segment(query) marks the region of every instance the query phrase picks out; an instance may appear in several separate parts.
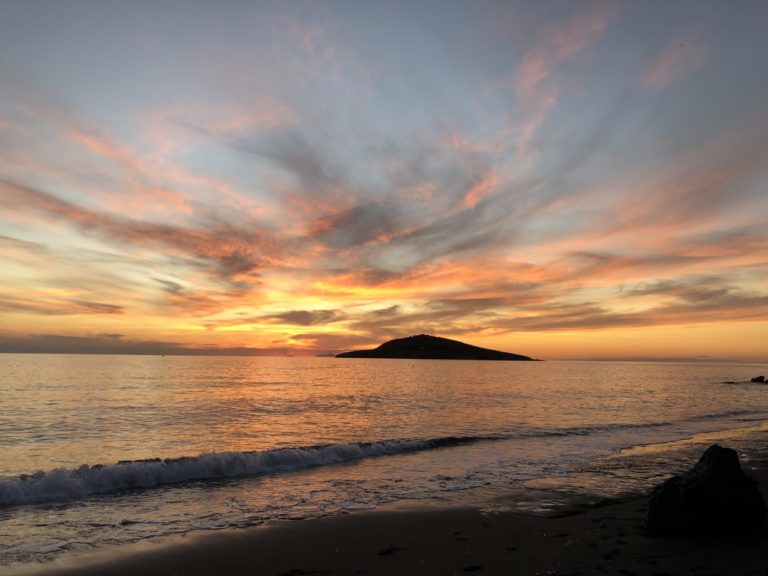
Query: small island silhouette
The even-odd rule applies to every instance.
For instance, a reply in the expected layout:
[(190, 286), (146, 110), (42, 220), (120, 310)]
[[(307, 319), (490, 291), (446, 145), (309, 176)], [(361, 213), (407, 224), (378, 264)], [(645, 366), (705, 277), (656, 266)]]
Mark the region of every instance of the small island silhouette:
[(531, 361), (535, 359), (522, 355), (478, 347), (455, 340), (422, 334), (391, 340), (374, 349), (352, 351), (336, 354), (336, 358), (378, 358), (401, 359), (437, 359)]

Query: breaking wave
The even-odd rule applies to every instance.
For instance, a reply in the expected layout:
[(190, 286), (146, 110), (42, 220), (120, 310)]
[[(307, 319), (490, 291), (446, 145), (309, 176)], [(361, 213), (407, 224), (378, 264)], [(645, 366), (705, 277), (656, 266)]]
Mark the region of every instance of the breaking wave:
[[(210, 481), (254, 477), (272, 473), (293, 471), (328, 465), (340, 464), (372, 458), (460, 446), (481, 442), (555, 436), (580, 436), (631, 430), (660, 428), (674, 423), (661, 422), (610, 424), (545, 430), (537, 429), (520, 430), (515, 433), (479, 436), (451, 436), (422, 439), (399, 439), (276, 449), (263, 451), (225, 452), (213, 452), (187, 457), (122, 461), (112, 464), (83, 465), (74, 469), (61, 468), (10, 477), (0, 477), (0, 506), (8, 506), (83, 498), (136, 489), (148, 489), (189, 482)], [(747, 409), (695, 416), (682, 420), (691, 422), (731, 417), (743, 421), (756, 420), (748, 416), (765, 416), (764, 411)]]
[(263, 451), (207, 453), (192, 457), (122, 461), (115, 464), (83, 465), (75, 469), (57, 469), (12, 477), (0, 478), (0, 506), (4, 506), (81, 498), (126, 490), (151, 488), (194, 481), (209, 481), (258, 476), (271, 473), (297, 470), (326, 465), (337, 464), (376, 457), (422, 451), (496, 439), (491, 436), (455, 437), (451, 436), (424, 440), (393, 440), (279, 449)]

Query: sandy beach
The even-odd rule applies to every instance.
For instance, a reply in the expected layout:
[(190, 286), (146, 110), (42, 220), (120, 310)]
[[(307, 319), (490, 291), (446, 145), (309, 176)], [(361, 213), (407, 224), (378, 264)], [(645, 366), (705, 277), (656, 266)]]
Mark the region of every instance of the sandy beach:
[[(506, 512), (485, 514), (474, 508), (406, 508), (401, 505), (306, 521), (288, 521), (256, 528), (190, 535), (172, 541), (119, 549), (109, 557), (65, 557), (34, 571), (29, 565), (22, 573), (50, 576), (91, 576), (176, 575), (253, 574), (279, 576), (417, 574), (421, 575), (486, 574), (551, 575), (604, 574), (645, 575), (710, 574), (768, 574), (768, 530), (751, 537), (715, 538), (648, 538), (641, 527), (648, 499), (642, 498), (593, 508), (585, 512), (552, 519)], [(761, 492), (767, 494), (766, 470), (750, 469), (749, 474), (759, 479)]]

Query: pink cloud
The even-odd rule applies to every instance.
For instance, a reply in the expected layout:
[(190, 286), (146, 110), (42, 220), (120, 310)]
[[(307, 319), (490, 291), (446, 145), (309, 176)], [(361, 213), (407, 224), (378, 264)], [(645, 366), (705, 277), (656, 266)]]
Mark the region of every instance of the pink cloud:
[(688, 39), (676, 40), (671, 43), (655, 57), (643, 74), (641, 81), (644, 87), (650, 90), (661, 90), (677, 78), (702, 65), (705, 60), (706, 52), (703, 45)]
[(500, 179), (495, 169), (491, 169), (474, 182), (464, 196), (462, 200), (462, 204), (464, 208), (474, 208), (480, 200), (496, 191), (500, 185)]
[(593, 45), (610, 23), (619, 15), (619, 5), (608, 3), (589, 12), (579, 13), (564, 26), (552, 27), (544, 31), (524, 54), (517, 72), (516, 87), (520, 102), (519, 118), (509, 123), (505, 131), (518, 153), (524, 155), (524, 159), (531, 160), (531, 144), (538, 129), (545, 123), (558, 101), (558, 88), (554, 83), (545, 82), (553, 73), (558, 66), (576, 57)]
[(548, 30), (540, 38), (525, 54), (518, 71), (518, 90), (521, 95), (528, 96), (532, 94), (546, 78), (550, 76), (555, 67), (574, 57), (594, 43), (599, 36), (611, 21), (617, 16), (619, 11), (617, 4), (607, 4), (588, 14), (580, 14), (573, 18), (566, 27)]
[(239, 279), (273, 262), (278, 249), (276, 242), (269, 236), (254, 228), (247, 229), (221, 222), (214, 223), (207, 227), (186, 227), (162, 224), (113, 216), (71, 204), (44, 192), (26, 186), (0, 181), (0, 203), (10, 207), (22, 206), (50, 217), (59, 218), (87, 232), (94, 232), (104, 237), (137, 246), (150, 247), (163, 247), (172, 255), (190, 259), (206, 261), (215, 266), (213, 273), (223, 279)]

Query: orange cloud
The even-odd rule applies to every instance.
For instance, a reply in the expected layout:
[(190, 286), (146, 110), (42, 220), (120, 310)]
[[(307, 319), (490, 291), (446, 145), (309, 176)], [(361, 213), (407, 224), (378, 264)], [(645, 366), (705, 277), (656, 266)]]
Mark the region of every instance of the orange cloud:
[(125, 314), (124, 306), (100, 302), (66, 298), (57, 298), (41, 293), (30, 294), (29, 292), (22, 294), (17, 294), (5, 292), (0, 292), (0, 312), (7, 313), (32, 313), (52, 316), (86, 314)]
[(492, 169), (489, 172), (481, 176), (469, 189), (462, 200), (463, 207), (469, 209), (474, 208), (481, 199), (496, 191), (500, 185), (500, 181), (496, 170)]
[(215, 265), (215, 273), (225, 278), (234, 278), (241, 274), (255, 271), (273, 260), (278, 250), (277, 246), (269, 236), (254, 228), (240, 228), (228, 223), (214, 223), (209, 229), (166, 225), (112, 216), (76, 206), (39, 190), (9, 182), (0, 181), (0, 205), (13, 206), (22, 206), (76, 225), (86, 232), (96, 232), (107, 238), (140, 246), (162, 246), (179, 256), (205, 260)]

